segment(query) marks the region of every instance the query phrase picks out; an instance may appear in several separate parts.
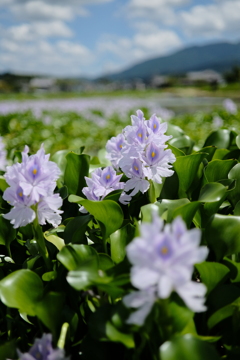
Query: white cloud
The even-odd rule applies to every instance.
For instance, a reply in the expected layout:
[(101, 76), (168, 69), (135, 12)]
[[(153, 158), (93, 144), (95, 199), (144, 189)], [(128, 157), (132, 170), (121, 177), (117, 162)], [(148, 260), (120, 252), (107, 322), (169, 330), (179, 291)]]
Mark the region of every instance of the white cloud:
[[(201, 5), (195, 6), (190, 9), (190, 11), (184, 11), (180, 12), (179, 16), (180, 22), (184, 31), (190, 36), (194, 36), (197, 34), (200, 36), (216, 36), (221, 37), (227, 34), (235, 32), (240, 30), (240, 0), (229, 0), (227, 1), (219, 1), (219, 4)], [(236, 37), (240, 35), (235, 34)]]
[(4, 34), (4, 38), (9, 41), (20, 41), (24, 42), (36, 40), (40, 38), (55, 37), (70, 37), (73, 35), (71, 30), (61, 21), (46, 22), (48, 23), (42, 22), (26, 23), (16, 26), (12, 26), (7, 29), (3, 30)]
[(163, 30), (157, 29), (153, 32), (140, 32), (134, 35), (131, 39), (127, 38), (121, 38), (111, 37), (103, 39), (98, 45), (98, 51), (101, 53), (106, 53), (108, 52), (114, 54), (119, 59), (121, 59), (125, 66), (130, 64), (148, 59), (154, 56), (159, 56), (163, 55), (176, 48), (181, 46), (182, 44), (180, 39), (176, 33), (170, 30)]
[(8, 42), (3, 39), (0, 43), (0, 52), (4, 54), (0, 59), (0, 69), (2, 70), (11, 69), (11, 71), (20, 73), (24, 72), (42, 74), (49, 74), (57, 76), (70, 75), (78, 75), (87, 70), (89, 65), (96, 59), (89, 49), (78, 43), (60, 41), (55, 44), (51, 44), (45, 40), (41, 40), (27, 43), (24, 44), (17, 41), (15, 42)]
[(176, 17), (175, 8), (181, 7), (187, 3), (191, 2), (191, 0), (130, 0), (125, 8), (125, 13), (128, 17), (133, 18), (143, 18), (146, 20), (156, 21), (159, 23), (160, 21), (165, 24), (170, 25), (176, 21)]
[(69, 6), (65, 6), (54, 4), (50, 4), (43, 1), (35, 0), (37, 1), (31, 1), (24, 3), (13, 5), (11, 8), (12, 13), (18, 18), (22, 19), (39, 20), (57, 19), (64, 20), (69, 20), (73, 19), (74, 15), (73, 9)]

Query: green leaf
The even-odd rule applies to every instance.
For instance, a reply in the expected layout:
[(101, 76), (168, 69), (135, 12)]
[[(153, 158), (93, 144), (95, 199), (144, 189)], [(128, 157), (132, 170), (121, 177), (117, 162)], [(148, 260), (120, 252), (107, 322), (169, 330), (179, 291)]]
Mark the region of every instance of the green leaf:
[(84, 154), (79, 155), (72, 152), (71, 152), (66, 155), (67, 163), (64, 175), (64, 183), (68, 188), (68, 190), (69, 194), (80, 195), (82, 195), (82, 188), (86, 186), (85, 176), (88, 176), (89, 169), (89, 165), (90, 157), (87, 155), (82, 155)]
[(199, 201), (206, 203), (217, 202), (221, 200), (225, 197), (227, 189), (226, 188), (226, 187), (219, 183), (213, 182), (212, 183), (208, 183), (204, 186), (201, 189), (199, 197)]
[(240, 136), (239, 134), (236, 138), (236, 144), (240, 150)]
[(228, 175), (228, 178), (236, 180), (235, 187), (229, 194), (228, 197), (229, 201), (235, 206), (240, 199), (240, 164), (236, 164), (231, 170)]
[(208, 320), (208, 325), (209, 329), (211, 329), (220, 322), (233, 315), (236, 309), (239, 311), (240, 307), (240, 298), (237, 298), (234, 302), (218, 310), (213, 314), (211, 316)]
[(201, 153), (196, 153), (194, 154), (178, 157), (173, 165), (174, 168), (177, 174), (179, 181), (179, 189), (178, 193), (180, 198), (188, 197), (187, 193), (196, 175), (200, 165), (205, 156), (205, 154)]
[(229, 150), (225, 149), (216, 149), (216, 150), (213, 156), (212, 160), (219, 159), (223, 159), (229, 152)]
[(0, 360), (4, 360), (17, 357), (16, 356), (16, 345), (15, 340), (7, 342), (5, 344), (1, 344), (0, 347)]
[(35, 316), (36, 312), (36, 303), (42, 299), (43, 293), (43, 285), (41, 280), (37, 274), (30, 270), (26, 269), (22, 269), (14, 272), (2, 279), (0, 283), (0, 294), (1, 300), (6, 306), (16, 308), (22, 312), (27, 314), (31, 316)]
[(229, 268), (230, 274), (231, 282), (235, 283), (236, 282), (240, 282), (240, 263), (233, 261), (226, 257), (225, 256), (223, 263)]
[(220, 183), (216, 183), (212, 182), (214, 183), (208, 183), (201, 189), (199, 197), (199, 201), (203, 202), (204, 206), (200, 209), (201, 211), (201, 224), (204, 228), (211, 219), (211, 216), (215, 214), (218, 210), (221, 205), (224, 201), (227, 195), (227, 188), (221, 184)]
[(216, 146), (216, 147), (221, 149), (223, 148), (228, 149), (228, 148), (230, 144), (230, 131), (226, 129), (220, 129), (218, 130), (213, 132), (209, 135), (204, 144), (204, 148), (206, 146), (212, 146), (210, 145)]
[(89, 222), (92, 218), (92, 216), (88, 214), (86, 215), (78, 216), (69, 221), (67, 225), (66, 226), (64, 233), (64, 239), (67, 244), (69, 243), (73, 243), (86, 244), (87, 240), (86, 239), (85, 233)]
[(209, 293), (218, 285), (224, 282), (228, 277), (229, 279), (230, 271), (227, 266), (224, 265), (219, 263), (213, 262), (203, 262), (200, 264), (196, 264), (195, 266), (199, 273), (202, 281), (207, 287)]
[(125, 257), (126, 253), (126, 246), (133, 238), (135, 234), (135, 227), (130, 224), (128, 224), (116, 231), (110, 236), (111, 252), (111, 257), (114, 262), (117, 263), (121, 262)]
[(185, 153), (183, 151), (176, 147), (170, 144), (168, 144), (168, 149), (170, 149), (175, 156), (175, 157), (184, 156), (185, 156)]
[(128, 348), (134, 348), (135, 343), (134, 342), (133, 334), (128, 334), (120, 332), (109, 320), (106, 324), (106, 335), (108, 339), (115, 342), (119, 342), (121, 343)]
[(6, 246), (8, 250), (10, 245), (10, 244), (16, 237), (16, 231), (13, 227), (11, 223), (0, 215), (0, 244)]
[(87, 211), (95, 217), (95, 219), (99, 221), (103, 236), (106, 239), (113, 233), (120, 228), (123, 222), (123, 213), (121, 207), (115, 202), (111, 200), (96, 201), (84, 200), (81, 203)]
[(196, 338), (189, 334), (184, 335), (176, 337), (160, 346), (160, 356), (161, 360), (203, 360), (220, 360), (220, 358), (215, 350), (213, 346), (206, 342)]
[(190, 228), (192, 222), (195, 214), (201, 205), (201, 203), (199, 202), (192, 202), (185, 204), (175, 209), (173, 210), (175, 211), (168, 211), (168, 222), (172, 221), (169, 219), (173, 219), (177, 217), (177, 216), (181, 216), (182, 218), (185, 222), (188, 228)]
[(37, 317), (42, 321), (44, 325), (48, 327), (55, 337), (57, 335), (59, 327), (60, 327), (61, 323), (61, 318), (60, 314), (62, 313), (62, 310), (65, 299), (65, 294), (62, 293), (50, 292), (45, 295), (43, 299), (37, 303), (35, 309)]
[(171, 139), (170, 141), (169, 139), (169, 144), (177, 148), (182, 149), (183, 152), (188, 154), (191, 153), (192, 150), (194, 145), (194, 141), (188, 136), (187, 135), (183, 135), (183, 136)]
[(86, 262), (90, 260), (92, 261), (92, 265), (95, 264), (97, 268), (98, 266), (98, 255), (95, 249), (92, 247), (88, 245), (76, 244), (66, 245), (57, 255), (57, 259), (69, 270), (76, 270), (82, 267)]
[(234, 254), (240, 252), (240, 230), (239, 232), (240, 224), (240, 217), (236, 216), (229, 216), (216, 214), (212, 220), (212, 221), (207, 224), (205, 231), (205, 237), (208, 244), (213, 250), (215, 253), (218, 262), (223, 256)]
[(211, 182), (216, 182), (220, 180), (227, 179), (230, 171), (237, 163), (237, 161), (235, 160), (214, 160), (209, 163), (205, 169), (204, 176), (204, 180), (203, 184), (205, 184)]
[(205, 157), (209, 163), (211, 161), (217, 149), (215, 146), (208, 146), (203, 148), (199, 151), (198, 150), (198, 154), (199, 152), (204, 153), (207, 155)]
[[(173, 212), (178, 208), (186, 204), (188, 204), (191, 202), (186, 198), (181, 198), (183, 199), (174, 200), (170, 200), (164, 199), (166, 200), (161, 200), (155, 204), (157, 205), (159, 209), (158, 211), (160, 216), (165, 220), (169, 222), (173, 221), (172, 220)], [(149, 206), (150, 205), (146, 205), (145, 208), (146, 210), (144, 211), (147, 211), (147, 206)], [(144, 208), (143, 206), (142, 209)]]
[(9, 186), (4, 177), (2, 176), (0, 176), (0, 189), (3, 193)]
[(49, 232), (44, 232), (44, 238), (49, 242), (56, 246), (59, 251), (65, 246), (64, 240), (56, 235), (52, 234), (47, 233)]

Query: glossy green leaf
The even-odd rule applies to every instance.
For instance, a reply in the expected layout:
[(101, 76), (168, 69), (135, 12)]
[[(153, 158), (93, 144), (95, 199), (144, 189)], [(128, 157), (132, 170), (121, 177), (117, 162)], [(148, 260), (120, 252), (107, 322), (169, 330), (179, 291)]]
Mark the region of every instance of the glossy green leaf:
[(178, 177), (179, 181), (179, 197), (182, 198), (187, 197), (187, 193), (196, 175), (200, 165), (205, 156), (205, 154), (201, 153), (197, 153), (189, 155), (178, 157), (173, 165)]
[[(171, 301), (169, 304), (169, 309), (171, 316), (171, 326), (173, 327), (174, 331), (175, 332), (179, 333), (183, 331), (187, 326), (189, 323), (193, 321), (193, 319), (194, 313), (189, 309), (178, 299), (177, 299), (175, 295), (175, 301)], [(196, 332), (196, 330), (194, 330), (194, 335)]]
[(0, 345), (0, 360), (4, 360), (12, 358), (16, 358), (16, 342), (17, 341), (13, 340)]
[(58, 329), (60, 327), (61, 323), (61, 318), (60, 314), (62, 313), (62, 310), (65, 298), (65, 294), (63, 293), (49, 292), (44, 296), (42, 300), (37, 303), (35, 309), (37, 317), (42, 321), (44, 325), (48, 327), (48, 328), (56, 337)]
[(49, 242), (56, 246), (56, 248), (60, 251), (65, 245), (64, 240), (56, 235), (52, 234), (50, 234), (47, 232), (44, 233), (44, 238)]
[(183, 151), (176, 147), (170, 144), (168, 144), (168, 149), (170, 149), (175, 156), (175, 157), (184, 156), (185, 156), (185, 153)]
[(42, 298), (43, 294), (43, 285), (41, 280), (37, 274), (32, 271), (27, 269), (23, 269), (14, 272), (2, 279), (0, 283), (0, 294), (1, 300), (6, 306), (16, 308), (23, 312), (33, 317), (36, 313), (36, 303)]
[[(159, 209), (158, 211), (160, 216), (165, 220), (169, 222), (173, 221), (172, 220), (172, 215), (174, 211), (175, 210), (180, 207), (186, 204), (188, 204), (191, 202), (186, 198), (182, 198), (184, 199), (172, 200), (162, 200), (156, 203)], [(170, 214), (170, 215), (167, 214), (171, 213)], [(147, 210), (147, 205), (146, 208)]]
[(175, 138), (171, 138), (173, 139), (169, 140), (169, 144), (175, 147), (180, 149), (185, 153), (189, 153), (191, 152), (194, 145), (194, 141), (188, 136), (187, 135), (183, 135), (183, 136)]
[(165, 342), (160, 348), (160, 356), (161, 360), (203, 360), (220, 360), (220, 358), (212, 345), (206, 342), (196, 338), (189, 334), (183, 336), (179, 336), (174, 338), (170, 341)]
[(9, 186), (4, 177), (0, 175), (0, 189), (3, 193)]
[(203, 202), (204, 206), (200, 209), (201, 211), (201, 224), (204, 228), (206, 225), (210, 220), (212, 215), (214, 215), (218, 210), (221, 205), (224, 201), (227, 195), (227, 188), (221, 184), (220, 183), (216, 183), (212, 182), (214, 183), (208, 183), (201, 189), (199, 197), (199, 201)]
[(229, 273), (232, 282), (240, 282), (240, 263), (238, 262), (233, 261), (226, 257), (225, 256), (223, 263), (229, 268), (230, 274)]
[(122, 343), (122, 344), (128, 348), (134, 348), (135, 342), (134, 344), (134, 339), (133, 334), (127, 334), (120, 332), (109, 320), (106, 324), (106, 335), (109, 340)]
[(205, 184), (211, 182), (216, 182), (219, 180), (227, 179), (230, 171), (237, 163), (237, 161), (235, 160), (214, 160), (209, 163), (205, 169), (204, 176), (204, 180), (203, 184)]
[(89, 213), (93, 215), (95, 219), (99, 221), (104, 238), (108, 238), (111, 234), (120, 228), (123, 222), (123, 213), (121, 208), (115, 201), (109, 200), (98, 201), (82, 200), (81, 203)]
[(16, 237), (16, 229), (14, 229), (12, 225), (8, 220), (4, 218), (0, 215), (0, 244), (3, 245), (4, 245), (9, 249), (10, 244)]
[(212, 160), (218, 159), (221, 160), (229, 153), (229, 150), (225, 149), (216, 149), (216, 150), (213, 156)]
[(123, 227), (112, 234), (111, 234), (110, 238), (111, 250), (111, 257), (114, 262), (117, 263), (121, 262), (125, 257), (126, 253), (126, 246), (133, 238), (135, 234), (135, 227), (130, 224), (128, 224)]
[(236, 180), (235, 187), (228, 196), (228, 198), (233, 205), (234, 206), (236, 205), (239, 200), (240, 202), (240, 164), (236, 164), (231, 170), (228, 175), (228, 178)]
[(205, 231), (205, 237), (208, 244), (213, 250), (215, 253), (217, 260), (220, 260), (224, 256), (239, 253), (240, 251), (240, 230), (239, 232), (240, 224), (240, 217), (236, 216), (229, 216), (216, 214), (212, 220), (212, 221), (207, 224)]
[(77, 216), (69, 221), (67, 225), (66, 226), (64, 233), (64, 239), (66, 243), (66, 244), (71, 243), (87, 244), (87, 240), (85, 234), (88, 224), (92, 217), (91, 215), (87, 214), (88, 215)]
[(206, 146), (208, 147), (204, 147), (199, 151), (198, 152), (204, 153), (206, 154), (205, 157), (209, 163), (211, 161), (217, 149), (215, 146)]
[(199, 197), (199, 201), (206, 203), (217, 202), (221, 200), (225, 197), (227, 191), (226, 187), (219, 183), (213, 182), (209, 183), (208, 183), (204, 186), (201, 189)]
[(239, 149), (240, 149), (240, 136), (239, 134), (236, 138), (236, 143)]
[(170, 221), (178, 216), (181, 216), (187, 225), (188, 228), (190, 228), (192, 222), (195, 214), (201, 205), (201, 203), (196, 201), (195, 202), (191, 202), (183, 205), (177, 208), (172, 211), (169, 210), (168, 213), (168, 222), (172, 222)]
[(70, 245), (66, 245), (57, 255), (58, 260), (69, 270), (75, 270), (83, 266), (87, 261), (91, 260), (92, 265), (92, 267), (94, 263), (98, 267), (98, 255), (95, 249), (92, 247), (88, 245), (77, 244), (74, 244)]
[(84, 154), (79, 155), (75, 153), (71, 152), (66, 155), (67, 162), (64, 175), (64, 183), (68, 188), (68, 190), (69, 194), (80, 195), (82, 195), (82, 188), (86, 186), (85, 176), (88, 176), (89, 169), (89, 165), (90, 157), (87, 155), (82, 155)]
[(104, 270), (102, 271), (106, 271), (108, 270), (114, 266), (114, 263), (110, 256), (106, 255), (108, 254), (101, 253), (99, 254), (98, 255), (99, 265), (99, 269)]
[(240, 298), (237, 298), (234, 302), (218, 310), (213, 314), (211, 316), (208, 320), (208, 325), (209, 329), (211, 329), (220, 322), (233, 315), (236, 309), (239, 311), (240, 307)]
[(206, 146), (216, 146), (216, 147), (221, 149), (223, 148), (228, 149), (228, 148), (230, 144), (230, 131), (226, 129), (220, 129), (218, 130), (213, 132), (209, 135), (204, 144), (204, 148)]
[(196, 264), (195, 266), (199, 273), (202, 281), (207, 287), (209, 293), (218, 285), (222, 283), (228, 278), (229, 278), (230, 272), (229, 268), (226, 266), (222, 264), (215, 262), (206, 262), (206, 261), (199, 264)]

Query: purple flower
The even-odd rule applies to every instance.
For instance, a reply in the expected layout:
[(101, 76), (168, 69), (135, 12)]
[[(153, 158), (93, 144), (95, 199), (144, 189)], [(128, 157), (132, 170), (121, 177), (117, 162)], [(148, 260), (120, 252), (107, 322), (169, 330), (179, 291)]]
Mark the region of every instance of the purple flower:
[(6, 155), (7, 154), (5, 148), (5, 146), (3, 142), (3, 138), (0, 135), (0, 170), (5, 171), (6, 165), (7, 164)]
[(39, 225), (44, 225), (47, 221), (55, 227), (59, 225), (61, 221), (61, 211), (57, 209), (62, 206), (62, 200), (59, 194), (52, 194), (56, 186), (56, 180), (60, 174), (60, 170), (55, 163), (49, 161), (49, 155), (45, 155), (43, 147), (34, 155), (28, 156), (28, 149), (27, 145), (22, 153), (22, 163), (17, 163), (11, 166), (7, 167), (7, 171), (5, 175), (6, 180), (10, 187), (6, 189), (2, 198), (13, 206), (9, 213), (3, 215), (3, 217), (9, 220), (15, 229), (33, 222), (37, 215)]
[(30, 349), (28, 353), (22, 353), (18, 350), (17, 350), (19, 358), (19, 360), (68, 360), (66, 359), (64, 350), (60, 349), (53, 349), (52, 344), (52, 335), (50, 334), (43, 334), (42, 338), (40, 339), (36, 338), (33, 345)]
[[(88, 186), (83, 188), (82, 191), (86, 198), (90, 200), (96, 201), (100, 201), (104, 199), (108, 194), (115, 190), (120, 190), (124, 188), (124, 183), (119, 181), (123, 175), (117, 175), (115, 170), (110, 166), (103, 169), (98, 168), (91, 173), (92, 178), (85, 177), (86, 182)], [(83, 206), (79, 208), (81, 212), (86, 212)]]
[[(106, 149), (108, 153), (107, 157), (116, 169), (121, 169), (129, 179), (126, 183), (124, 190), (126, 192), (132, 189), (131, 196), (135, 195), (139, 190), (143, 193), (147, 191), (150, 185), (149, 180), (152, 180), (158, 183), (162, 183), (162, 178), (171, 176), (174, 170), (170, 170), (172, 164), (176, 159), (171, 150), (167, 148), (166, 142), (172, 137), (164, 135), (167, 129), (167, 123), (160, 123), (160, 121), (155, 114), (148, 120), (145, 119), (141, 110), (137, 110), (137, 115), (131, 115), (132, 125), (124, 128), (123, 133), (108, 141)], [(121, 142), (121, 150), (116, 146)]]
[[(153, 292), (157, 298), (164, 299), (168, 298), (173, 291), (177, 292), (191, 310), (198, 312), (205, 311), (204, 300), (204, 296), (206, 292), (205, 284), (193, 282), (191, 279), (194, 268), (194, 264), (199, 263), (205, 260), (208, 254), (208, 249), (205, 247), (199, 247), (201, 237), (201, 233), (199, 229), (195, 229), (187, 230), (184, 222), (180, 217), (176, 218), (171, 225), (167, 224), (163, 229), (163, 221), (155, 214), (153, 214), (153, 223), (143, 223), (140, 228), (141, 233), (139, 237), (135, 238), (126, 248), (128, 258), (132, 265), (130, 276), (133, 286), (140, 291), (138, 295), (141, 299), (146, 297), (146, 290), (153, 299)], [(130, 306), (135, 307), (143, 306), (140, 300), (139, 306)], [(125, 305), (127, 300), (124, 300)]]
[(223, 101), (223, 105), (225, 109), (229, 114), (233, 114), (233, 115), (237, 114), (237, 110), (238, 112), (236, 104), (230, 99), (226, 99)]

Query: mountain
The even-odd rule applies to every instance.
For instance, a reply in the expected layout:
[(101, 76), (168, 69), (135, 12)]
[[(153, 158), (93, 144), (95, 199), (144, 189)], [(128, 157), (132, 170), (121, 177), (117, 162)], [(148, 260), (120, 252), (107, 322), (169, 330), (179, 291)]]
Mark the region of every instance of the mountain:
[(240, 66), (240, 43), (235, 44), (229, 43), (216, 43), (202, 46), (194, 46), (185, 48), (170, 55), (159, 57), (139, 63), (122, 72), (109, 75), (106, 77), (112, 80), (129, 80), (137, 78), (147, 79), (155, 75), (181, 75), (191, 71), (199, 71), (207, 69), (211, 69), (222, 73), (231, 69), (232, 66), (236, 65)]

